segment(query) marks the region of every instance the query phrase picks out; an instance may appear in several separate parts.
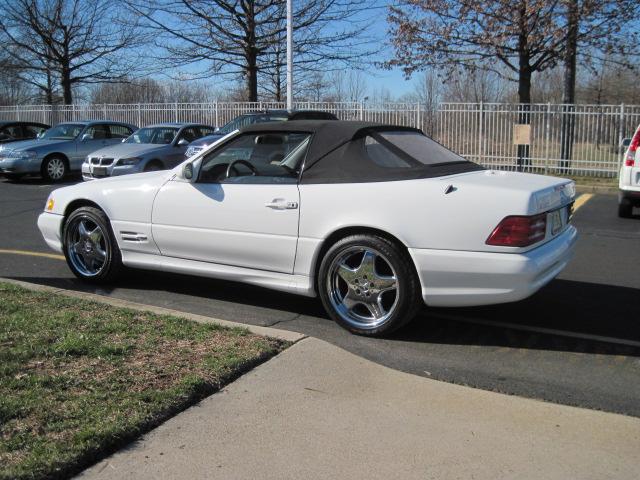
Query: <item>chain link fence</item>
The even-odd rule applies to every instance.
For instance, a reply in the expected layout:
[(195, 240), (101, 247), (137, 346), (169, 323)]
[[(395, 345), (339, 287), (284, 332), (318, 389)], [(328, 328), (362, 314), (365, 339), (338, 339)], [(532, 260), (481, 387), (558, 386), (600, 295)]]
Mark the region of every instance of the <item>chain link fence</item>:
[[(551, 174), (570, 174), (582, 176), (614, 177), (619, 170), (623, 140), (632, 136), (640, 121), (640, 106), (618, 105), (500, 104), (492, 103), (442, 103), (431, 108), (421, 103), (319, 102), (296, 102), (293, 108), (330, 111), (345, 120), (360, 120), (416, 127), (446, 146), (468, 158), (491, 168), (517, 170)], [(53, 125), (63, 121), (106, 119), (128, 122), (140, 126), (163, 122), (199, 122), (220, 127), (242, 113), (285, 108), (285, 104), (280, 102), (247, 102), (237, 103), (215, 102), (210, 103), (119, 104), (0, 106), (0, 120), (33, 120)]]

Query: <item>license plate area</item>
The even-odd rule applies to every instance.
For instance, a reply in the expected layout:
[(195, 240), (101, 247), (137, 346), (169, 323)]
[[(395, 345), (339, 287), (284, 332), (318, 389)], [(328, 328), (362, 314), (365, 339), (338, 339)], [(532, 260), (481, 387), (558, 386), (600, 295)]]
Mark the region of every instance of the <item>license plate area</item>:
[(562, 229), (565, 223), (563, 218), (566, 218), (567, 207), (563, 207), (563, 208), (549, 212), (547, 219), (549, 225), (551, 235), (554, 236), (559, 233)]
[(93, 176), (105, 176), (107, 175), (107, 171), (106, 167), (93, 166), (92, 171)]

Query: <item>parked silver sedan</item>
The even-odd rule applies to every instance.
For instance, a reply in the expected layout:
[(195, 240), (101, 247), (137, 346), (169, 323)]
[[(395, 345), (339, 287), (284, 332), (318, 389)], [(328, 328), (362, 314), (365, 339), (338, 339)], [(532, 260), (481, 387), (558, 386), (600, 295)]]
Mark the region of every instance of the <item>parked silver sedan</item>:
[(184, 160), (184, 154), (189, 144), (193, 141), (214, 132), (214, 127), (206, 125), (187, 123), (162, 123), (141, 128), (120, 144), (100, 149), (88, 155), (82, 167), (82, 173), (84, 181), (93, 180), (97, 178), (173, 168)]
[(37, 174), (52, 182), (60, 181), (68, 172), (80, 170), (82, 164), (87, 154), (102, 147), (116, 143), (120, 143), (138, 128), (133, 125), (119, 122), (101, 121), (78, 121), (61, 123), (48, 130), (39, 139), (10, 143), (0, 154), (0, 172), (13, 179), (29, 174)]

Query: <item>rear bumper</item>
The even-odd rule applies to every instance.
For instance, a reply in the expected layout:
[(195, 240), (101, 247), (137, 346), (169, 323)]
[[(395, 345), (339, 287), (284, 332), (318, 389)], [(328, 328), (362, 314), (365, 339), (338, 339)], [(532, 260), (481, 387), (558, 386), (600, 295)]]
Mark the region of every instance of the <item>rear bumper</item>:
[(619, 191), (619, 199), (630, 199), (636, 203), (640, 203), (640, 187), (629, 187), (625, 188), (621, 188)]
[(43, 212), (38, 218), (37, 224), (40, 231), (43, 236), (45, 241), (49, 247), (58, 252), (62, 252), (62, 241), (61, 237), (62, 231), (62, 225), (64, 217), (61, 215), (45, 212)]
[(486, 305), (511, 302), (521, 300), (530, 296), (557, 276), (565, 267), (572, 258), (577, 235), (576, 228), (570, 225), (561, 235), (546, 244), (527, 252), (519, 254), (463, 251), (417, 249), (408, 249), (417, 268), (421, 283), (423, 300), (430, 306), (449, 307)]

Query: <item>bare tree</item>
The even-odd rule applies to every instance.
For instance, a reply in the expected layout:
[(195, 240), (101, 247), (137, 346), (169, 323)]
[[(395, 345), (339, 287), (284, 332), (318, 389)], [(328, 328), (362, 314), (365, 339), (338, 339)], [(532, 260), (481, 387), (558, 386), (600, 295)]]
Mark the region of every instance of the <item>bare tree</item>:
[[(130, 0), (126, 2), (136, 15), (144, 19), (147, 30), (156, 37), (158, 46), (166, 53), (159, 58), (163, 64), (178, 67), (192, 64), (205, 65), (200, 72), (203, 76), (217, 74), (245, 79), (248, 101), (258, 101), (258, 80), (260, 73), (269, 70), (276, 81), (271, 89), (276, 98), (282, 98), (282, 69), (284, 65), (285, 13), (286, 2), (281, 0)], [(294, 34), (296, 38), (296, 67), (298, 71), (321, 70), (343, 67), (367, 60), (365, 32), (369, 23), (362, 20), (363, 12), (370, 3), (365, 0), (299, 0), (294, 3)]]
[(140, 58), (135, 56), (130, 48), (142, 42), (135, 24), (124, 25), (119, 19), (119, 11), (111, 0), (9, 0), (5, 4), (0, 21), (0, 33), (4, 37), (3, 41), (12, 47), (8, 51), (15, 67), (31, 75), (34, 85), (52, 91), (51, 85), (55, 80), (60, 84), (65, 105), (73, 103), (73, 88), (87, 84), (118, 81), (139, 69), (142, 63)]

